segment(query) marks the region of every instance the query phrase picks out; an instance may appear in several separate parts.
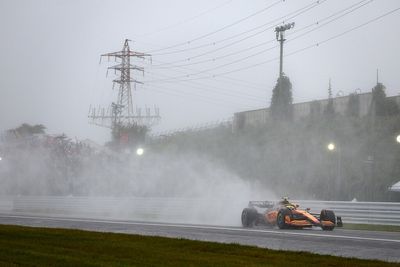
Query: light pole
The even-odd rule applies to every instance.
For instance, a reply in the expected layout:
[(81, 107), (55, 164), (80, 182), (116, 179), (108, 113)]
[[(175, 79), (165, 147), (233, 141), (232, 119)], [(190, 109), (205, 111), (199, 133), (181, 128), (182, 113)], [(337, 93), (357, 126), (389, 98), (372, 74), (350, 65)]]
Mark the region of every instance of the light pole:
[(400, 133), (398, 136), (397, 134), (396, 141), (396, 142), (400, 144)]
[(335, 143), (331, 142), (327, 145), (327, 149), (331, 152), (337, 151), (337, 170), (336, 187), (337, 191), (340, 190), (341, 184), (341, 163), (341, 150), (339, 145), (338, 147)]
[(292, 23), (286, 24), (275, 28), (276, 36), (277, 41), (280, 42), (280, 62), (279, 77), (281, 78), (283, 74), (283, 45), (285, 40), (286, 42), (285, 35), (285, 31), (290, 29), (294, 27), (295, 23), (293, 21)]

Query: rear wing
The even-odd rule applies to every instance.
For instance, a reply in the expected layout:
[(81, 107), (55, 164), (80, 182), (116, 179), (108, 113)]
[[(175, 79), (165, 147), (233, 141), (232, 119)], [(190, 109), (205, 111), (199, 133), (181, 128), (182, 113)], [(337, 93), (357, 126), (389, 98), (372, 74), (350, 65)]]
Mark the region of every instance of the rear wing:
[(263, 208), (272, 208), (276, 203), (272, 201), (249, 201), (248, 206), (250, 208), (254, 207)]

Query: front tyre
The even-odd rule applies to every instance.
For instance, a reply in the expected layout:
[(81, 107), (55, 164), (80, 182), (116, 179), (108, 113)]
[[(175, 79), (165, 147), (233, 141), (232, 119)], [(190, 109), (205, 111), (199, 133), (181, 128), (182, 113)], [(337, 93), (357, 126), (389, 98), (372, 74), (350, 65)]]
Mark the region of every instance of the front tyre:
[[(328, 231), (332, 231), (335, 227), (336, 223), (336, 217), (334, 212), (330, 210), (322, 210), (320, 214), (320, 216), (321, 226), (322, 230)], [(333, 226), (324, 226), (322, 225), (322, 221), (329, 221), (333, 223)]]
[(290, 210), (286, 209), (280, 209), (277, 216), (277, 225), (279, 228), (280, 229), (285, 229), (289, 228), (289, 226), (286, 222), (285, 220), (286, 216), (290, 216), (291, 214)]

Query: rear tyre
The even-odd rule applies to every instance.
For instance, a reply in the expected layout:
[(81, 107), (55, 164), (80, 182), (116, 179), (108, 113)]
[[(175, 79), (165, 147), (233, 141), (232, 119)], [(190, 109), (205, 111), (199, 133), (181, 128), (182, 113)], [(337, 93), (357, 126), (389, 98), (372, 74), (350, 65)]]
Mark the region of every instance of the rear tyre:
[(257, 218), (257, 210), (252, 208), (245, 208), (242, 212), (241, 219), (243, 227), (253, 227), (254, 224)]
[(322, 229), (326, 231), (331, 231), (335, 228), (336, 222), (336, 217), (334, 212), (330, 210), (322, 210), (320, 214), (320, 221), (329, 221), (333, 223), (335, 225), (331, 226), (321, 226)]
[(280, 209), (277, 216), (277, 225), (279, 228), (280, 229), (286, 229), (290, 227), (288, 226), (290, 225), (286, 224), (285, 219), (286, 216), (290, 216), (291, 214), (290, 210), (286, 209)]

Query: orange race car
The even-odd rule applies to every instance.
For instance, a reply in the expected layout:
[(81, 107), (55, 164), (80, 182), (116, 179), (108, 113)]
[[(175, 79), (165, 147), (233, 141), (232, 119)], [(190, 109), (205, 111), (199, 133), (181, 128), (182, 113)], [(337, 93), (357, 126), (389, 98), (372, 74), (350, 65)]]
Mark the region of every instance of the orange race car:
[(287, 198), (283, 198), (280, 202), (262, 201), (250, 201), (248, 207), (243, 210), (241, 217), (242, 225), (245, 227), (251, 227), (254, 225), (266, 225), (273, 226), (277, 225), (280, 229), (297, 228), (303, 228), (315, 226), (321, 227), (324, 230), (333, 230), (336, 226), (340, 227), (343, 226), (341, 217), (337, 217), (333, 211), (324, 209), (318, 214), (309, 213), (310, 209), (303, 210), (299, 209), (299, 205), (291, 203)]

